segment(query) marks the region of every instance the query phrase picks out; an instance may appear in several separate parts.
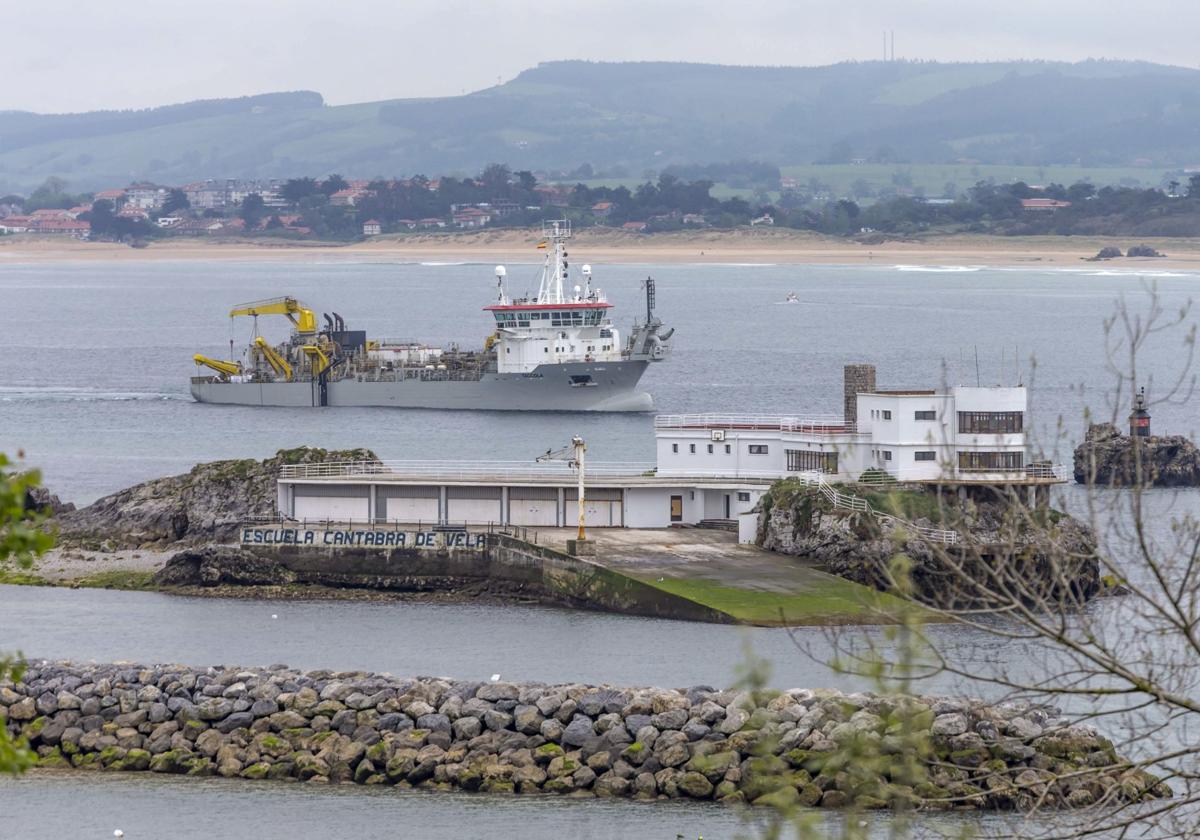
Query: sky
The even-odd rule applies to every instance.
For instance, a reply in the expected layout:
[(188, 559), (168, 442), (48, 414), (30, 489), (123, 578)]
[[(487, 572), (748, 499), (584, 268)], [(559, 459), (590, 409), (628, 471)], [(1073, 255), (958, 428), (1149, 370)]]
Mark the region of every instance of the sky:
[(1194, 0), (1141, 0), (1134, 9), (1126, 0), (593, 0), (340, 0), (59, 0), (55, 2), (0, 0), (0, 60), (7, 82), (0, 90), (0, 108), (50, 113), (116, 108), (139, 108), (192, 100), (301, 89), (319, 91), (330, 104), (458, 94), (491, 86), (543, 61), (574, 59), (621, 61), (660, 60), (760, 65), (814, 65), (883, 58), (884, 31), (894, 31), (896, 58), (930, 60), (1084, 59), (1103, 58), (1137, 59), (1194, 67), (1200, 65), (1200, 53), (1191, 37), (1170, 37), (1170, 33), (1200, 31), (1200, 4)]

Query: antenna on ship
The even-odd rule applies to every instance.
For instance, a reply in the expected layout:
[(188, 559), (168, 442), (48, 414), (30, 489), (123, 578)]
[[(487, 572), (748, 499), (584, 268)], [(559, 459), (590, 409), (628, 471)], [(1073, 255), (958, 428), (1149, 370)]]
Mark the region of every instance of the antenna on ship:
[(498, 303), (503, 304), (505, 303), (504, 281), (506, 277), (506, 268), (502, 265), (495, 266), (495, 274), (497, 281)]

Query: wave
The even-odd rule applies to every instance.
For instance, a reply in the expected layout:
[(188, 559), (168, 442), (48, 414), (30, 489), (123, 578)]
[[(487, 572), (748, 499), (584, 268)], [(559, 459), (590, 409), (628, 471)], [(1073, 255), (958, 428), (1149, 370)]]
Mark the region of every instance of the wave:
[(140, 401), (191, 401), (191, 396), (181, 393), (106, 390), (80, 387), (58, 386), (0, 386), (0, 402), (117, 402)]
[(427, 262), (419, 262), (418, 265), (426, 267), (443, 267), (464, 266), (474, 264), (466, 261), (431, 261)]
[(959, 273), (976, 272), (982, 270), (985, 266), (935, 266), (913, 265), (894, 265), (894, 270), (906, 272), (943, 273)]

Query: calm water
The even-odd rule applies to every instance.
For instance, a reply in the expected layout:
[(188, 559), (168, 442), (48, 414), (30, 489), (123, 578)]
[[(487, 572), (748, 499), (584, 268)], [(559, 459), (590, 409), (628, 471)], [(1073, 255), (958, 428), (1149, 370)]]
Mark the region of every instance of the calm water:
[[(230, 304), (288, 292), (375, 335), (477, 345), (489, 328), (480, 310), (491, 293), (491, 266), (336, 262), (103, 265), (81, 263), (27, 266), (0, 264), (0, 303), (11, 324), (0, 366), (0, 452), (23, 448), (58, 493), (76, 502), (218, 457), (265, 457), (283, 445), (369, 446), (385, 457), (527, 458), (580, 432), (600, 460), (652, 459), (651, 417), (369, 410), (332, 411), (220, 408), (193, 404), (185, 392), (193, 353), (227, 354)], [(678, 329), (674, 359), (652, 369), (644, 381), (663, 411), (840, 411), (842, 364), (872, 360), (882, 385), (899, 387), (974, 380), (976, 346), (982, 382), (1011, 381), (1014, 356), (1037, 359), (1031, 410), (1042, 440), (1068, 461), (1086, 409), (1110, 414), (1103, 321), (1121, 295), (1143, 310), (1148, 301), (1140, 277), (1093, 270), (926, 270), (916, 267), (595, 266), (624, 326), (640, 308), (639, 282), (651, 272), (659, 282), (659, 313)], [(411, 674), (668, 685), (729, 684), (747, 645), (772, 662), (774, 685), (863, 687), (821, 665), (831, 648), (822, 631), (750, 630), (545, 609), (381, 603), (292, 603), (171, 598), (154, 594), (0, 587), (0, 648), (39, 657), (369, 669)], [(0, 781), (0, 837), (108, 837), (119, 827), (131, 838), (411, 836), (422, 837), (732, 837), (744, 828), (736, 814), (710, 807), (410, 794), (376, 790), (67, 774)], [(943, 626), (931, 630), (945, 654), (981, 673), (1045, 667), (1045, 661), (984, 634)], [(1193, 494), (1151, 493), (1151, 536), (1166, 541), (1171, 517), (1200, 508)], [(1164, 336), (1149, 348), (1140, 365), (1165, 382), (1183, 355), (1181, 333)], [(1186, 304), (1200, 276), (1166, 273), (1153, 279), (1168, 312)], [(1192, 433), (1195, 403), (1155, 408), (1157, 430)], [(1113, 633), (1129, 630), (1118, 602), (1094, 605)], [(509, 265), (514, 291), (535, 268)], [(1059, 503), (1079, 510), (1083, 496), (1067, 489)], [(777, 305), (793, 289), (804, 305)], [(240, 347), (249, 325), (238, 325), (233, 334)]]
[[(493, 294), (490, 264), (425, 265), (337, 260), (296, 262), (0, 265), (0, 305), (10, 323), (5, 351), (0, 357), (0, 451), (22, 448), (58, 493), (81, 503), (139, 480), (185, 470), (198, 461), (227, 457), (267, 457), (283, 445), (368, 446), (388, 458), (443, 457), (525, 459), (580, 432), (598, 460), (653, 460), (650, 416), (528, 415), (521, 413), (233, 408), (196, 405), (186, 396), (194, 352), (227, 356), (232, 335), (239, 350), (248, 340), (249, 321), (231, 326), (226, 314), (232, 303), (291, 292), (321, 311), (336, 311), (371, 335), (477, 346), (489, 330), (483, 307)], [(1061, 415), (1070, 439), (1081, 436), (1084, 407), (1108, 415), (1105, 396), (1113, 381), (1105, 366), (1103, 321), (1122, 294), (1137, 308), (1145, 308), (1144, 282), (1156, 282), (1165, 307), (1173, 312), (1200, 287), (1200, 275), (1165, 272), (1151, 279), (1099, 270), (955, 270), (889, 266), (596, 266), (594, 275), (616, 305), (616, 319), (624, 328), (642, 307), (639, 285), (648, 273), (658, 279), (660, 315), (677, 328), (674, 359), (652, 368), (643, 381), (662, 411), (834, 412), (841, 409), (841, 366), (848, 362), (875, 361), (881, 386), (901, 387), (976, 381), (975, 351), (978, 347), (980, 382), (1012, 381), (1014, 358), (1038, 360), (1031, 395), (1033, 417), (1050, 447)], [(1149, 351), (1142, 367), (1164, 381), (1176, 371), (1183, 335), (1165, 335)], [(1187, 432), (1195, 428), (1195, 412), (1186, 406), (1156, 408), (1156, 428)], [(533, 265), (509, 265), (513, 292), (535, 276)], [(779, 305), (790, 290), (797, 291), (803, 305)]]

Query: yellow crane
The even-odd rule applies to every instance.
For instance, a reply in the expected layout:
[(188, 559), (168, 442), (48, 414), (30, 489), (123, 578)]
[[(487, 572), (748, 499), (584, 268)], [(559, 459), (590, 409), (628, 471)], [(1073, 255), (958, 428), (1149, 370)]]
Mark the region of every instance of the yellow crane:
[(197, 353), (193, 358), (196, 364), (205, 366), (221, 374), (223, 378), (227, 379), (233, 376), (242, 374), (242, 365), (238, 362), (215, 359)]
[(254, 342), (255, 345), (278, 375), (284, 377), (286, 381), (291, 381), (293, 377), (293, 371), (291, 366), (284, 357), (277, 352), (262, 336), (257, 336)]
[(292, 297), (285, 296), (237, 305), (230, 312), (230, 317), (268, 315), (284, 315), (294, 324), (299, 334), (313, 334), (317, 332), (317, 320), (314, 312)]
[(310, 365), (313, 376), (318, 376), (330, 366), (330, 361), (328, 357), (318, 345), (303, 345), (301, 349), (310, 359)]

